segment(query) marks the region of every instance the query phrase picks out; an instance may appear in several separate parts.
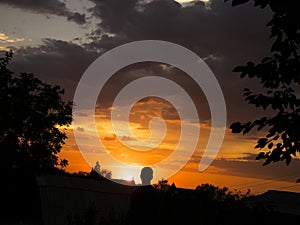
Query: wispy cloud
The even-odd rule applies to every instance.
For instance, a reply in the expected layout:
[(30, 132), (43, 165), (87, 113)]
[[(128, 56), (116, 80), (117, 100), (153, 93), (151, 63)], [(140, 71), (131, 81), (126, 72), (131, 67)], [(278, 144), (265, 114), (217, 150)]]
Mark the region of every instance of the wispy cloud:
[(0, 31), (0, 42), (5, 43), (12, 43), (21, 42), (25, 40), (24, 38), (14, 38), (10, 37), (4, 33), (1, 33)]
[(11, 49), (9, 48), (4, 46), (0, 46), (0, 51), (9, 51)]
[(25, 1), (13, 0), (0, 0), (0, 4), (5, 4), (15, 8), (18, 8), (37, 13), (49, 15), (50, 14), (60, 16), (64, 16), (66, 17), (68, 21), (72, 21), (78, 24), (82, 25), (86, 23), (86, 15), (77, 12), (73, 12), (68, 9), (65, 3), (58, 0), (51, 0), (43, 1), (29, 0)]

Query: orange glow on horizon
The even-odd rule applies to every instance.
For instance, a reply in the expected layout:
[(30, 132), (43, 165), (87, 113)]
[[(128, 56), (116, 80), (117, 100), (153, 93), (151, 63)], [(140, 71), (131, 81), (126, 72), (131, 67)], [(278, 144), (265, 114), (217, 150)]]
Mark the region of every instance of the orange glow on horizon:
[[(155, 116), (161, 116), (168, 119), (165, 120), (167, 127), (167, 133), (163, 143), (159, 145), (156, 149), (145, 152), (138, 152), (130, 149), (122, 144), (119, 139), (115, 136), (110, 122), (109, 109), (103, 114), (97, 114), (97, 129), (101, 131), (99, 137), (113, 156), (128, 163), (134, 163), (138, 162), (142, 165), (150, 165), (162, 160), (170, 154), (176, 145), (180, 134), (180, 128), (179, 121), (170, 105), (164, 102), (166, 111), (161, 110), (162, 102), (150, 100), (148, 108), (144, 108), (141, 101), (133, 107), (130, 117), (130, 124), (133, 133), (140, 138), (146, 138), (149, 133), (148, 125), (150, 120)], [(210, 132), (210, 125), (204, 122), (201, 126), (200, 138), (198, 146), (190, 160), (178, 173), (168, 179), (170, 184), (174, 182), (177, 187), (194, 189), (198, 185), (205, 183), (209, 183), (221, 187), (228, 187), (233, 190), (237, 189), (246, 193), (248, 186), (238, 184), (256, 183), (260, 184), (251, 188), (251, 193), (260, 193), (269, 189), (273, 189), (280, 188), (300, 192), (300, 187), (293, 186), (293, 183), (285, 181), (271, 181), (267, 182), (263, 179), (244, 175), (238, 171), (234, 174), (230, 174), (225, 167), (217, 166), (213, 164), (205, 172), (199, 172), (198, 168), (201, 157), (207, 143)], [(215, 160), (221, 159), (247, 161), (245, 158), (249, 152), (258, 153), (252, 149), (256, 142), (256, 138), (243, 138), (237, 135), (231, 134), (228, 129), (221, 149)], [(65, 158), (69, 161), (69, 165), (65, 170), (69, 172), (76, 172), (80, 171), (89, 172), (94, 165), (89, 165), (86, 160), (78, 149), (74, 137), (72, 128), (68, 128), (67, 131), (68, 138), (59, 156)], [(112, 171), (112, 178), (122, 179), (131, 181), (133, 176), (137, 177), (138, 174), (120, 171)], [(89, 126), (83, 123), (81, 127), (75, 129), (80, 129), (84, 132), (89, 132)], [(172, 119), (166, 115), (167, 110), (172, 110)], [(93, 151), (89, 155), (93, 159)], [(135, 179), (136, 184), (141, 182)], [(94, 162), (99, 161), (95, 157)], [(91, 139), (96, 138), (91, 135)], [(153, 180), (152, 183), (159, 182)], [(150, 107), (153, 106), (151, 112)]]
[[(172, 121), (166, 117), (167, 113), (166, 112), (171, 110), (174, 111), (173, 107), (167, 101), (150, 99), (145, 103), (139, 102), (132, 107), (131, 113), (129, 119), (129, 125), (134, 135), (139, 139), (146, 139), (150, 136), (149, 124), (150, 120), (155, 117), (160, 117), (164, 119), (167, 129), (164, 140), (155, 148), (150, 151), (138, 151), (130, 149), (125, 145), (114, 135), (114, 131), (111, 122), (110, 110), (101, 110), (101, 116), (97, 117), (97, 126), (99, 137), (107, 150), (109, 151), (111, 155), (119, 160), (130, 164), (137, 163), (141, 165), (152, 165), (164, 159), (172, 153), (173, 149), (175, 149), (180, 136), (180, 121), (177, 112), (174, 113)], [(120, 138), (129, 139), (130, 135), (126, 133)], [(124, 122), (124, 126), (127, 126), (127, 122)], [(103, 124), (105, 124), (105, 129), (103, 129)]]

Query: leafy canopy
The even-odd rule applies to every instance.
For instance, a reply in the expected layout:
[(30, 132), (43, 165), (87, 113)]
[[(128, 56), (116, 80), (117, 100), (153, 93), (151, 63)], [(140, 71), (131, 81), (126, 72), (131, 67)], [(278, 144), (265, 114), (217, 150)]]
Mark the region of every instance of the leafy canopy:
[[(238, 122), (233, 123), (230, 127), (233, 133), (239, 133), (246, 134), (255, 128), (264, 132), (265, 136), (258, 139), (256, 147), (262, 150), (258, 155), (257, 159), (265, 159), (264, 166), (272, 162), (285, 161), (287, 165), (291, 162), (292, 157), (296, 157), (300, 150), (300, 100), (299, 96), (300, 76), (300, 60), (299, 56), (300, 38), (300, 15), (298, 11), (297, 1), (287, 0), (288, 1), (272, 0), (252, 0), (255, 7), (265, 8), (268, 7), (273, 11), (272, 19), (268, 22), (267, 26), (271, 28), (270, 40), (272, 40), (272, 46), (270, 50), (270, 55), (263, 58), (260, 63), (249, 62), (243, 66), (238, 66), (232, 71), (240, 73), (241, 78), (257, 79), (263, 90), (259, 94), (247, 88), (244, 89), (245, 102), (263, 110), (269, 110), (274, 113), (266, 113), (268, 116), (244, 123)], [(232, 5), (234, 6), (248, 2), (250, 0), (232, 0)]]
[(7, 52), (3, 58), (0, 58), (0, 102), (1, 106), (0, 115), (0, 149), (2, 153), (2, 159), (1, 167), (5, 169), (18, 168), (26, 168), (35, 170), (44, 169), (50, 169), (59, 166), (64, 167), (68, 165), (68, 161), (64, 159), (60, 161), (57, 155), (61, 150), (64, 141), (67, 137), (65, 131), (60, 128), (62, 126), (67, 126), (71, 124), (72, 120), (72, 102), (66, 102), (61, 98), (65, 91), (58, 86), (44, 83), (32, 74), (22, 73), (16, 77), (7, 67), (13, 56), (12, 52)]

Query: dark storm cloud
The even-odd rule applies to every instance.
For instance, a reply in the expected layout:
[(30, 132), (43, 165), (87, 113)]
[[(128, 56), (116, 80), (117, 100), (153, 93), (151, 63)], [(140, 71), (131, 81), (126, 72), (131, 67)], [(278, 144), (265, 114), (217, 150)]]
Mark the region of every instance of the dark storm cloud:
[[(105, 0), (101, 1), (91, 0), (95, 3), (94, 7), (90, 9), (95, 17), (97, 17), (102, 21), (98, 23), (98, 28), (94, 34), (102, 35), (106, 32), (111, 33), (115, 35), (116, 45), (120, 44), (120, 36), (129, 41), (144, 39), (157, 39), (175, 42), (190, 47), (193, 51), (197, 51), (202, 57), (215, 54), (216, 52), (219, 56), (230, 51), (230, 53), (239, 56), (241, 50), (249, 48), (253, 50), (253, 45), (260, 45), (256, 47), (262, 47), (264, 43), (258, 43), (266, 40), (268, 33), (266, 32), (265, 25), (269, 19), (270, 13), (263, 13), (249, 4), (236, 8), (232, 8), (230, 4), (226, 4), (222, 1), (218, 0), (213, 0), (210, 5), (209, 9), (199, 2), (189, 6), (183, 7), (178, 3), (172, 0), (155, 0), (148, 3), (144, 1), (131, 0), (127, 1), (119, 0)], [(103, 44), (100, 39), (98, 44)], [(110, 45), (113, 38), (110, 38)], [(236, 49), (240, 51), (231, 51)], [(104, 40), (107, 41), (107, 36)]]
[(77, 12), (73, 13), (67, 13), (70, 15), (67, 15), (67, 17), (68, 21), (72, 21), (80, 25), (82, 25), (86, 23), (87, 21), (86, 22), (86, 18), (85, 14), (81, 14)]
[(0, 4), (6, 4), (16, 8), (24, 9), (25, 10), (43, 14), (51, 14), (60, 16), (64, 16), (69, 20), (81, 25), (86, 23), (86, 18), (85, 14), (81, 14), (77, 12), (71, 12), (66, 6), (66, 4), (58, 0), (48, 0), (44, 1), (38, 0), (0, 0)]
[(134, 16), (135, 14), (135, 6), (138, 1), (136, 0), (128, 0), (124, 1), (116, 0), (104, 0), (100, 1), (96, 0), (91, 0), (95, 5), (94, 7), (90, 9), (94, 17), (101, 18), (102, 21), (98, 24), (102, 27), (109, 31), (113, 32), (120, 29), (125, 26), (126, 22), (127, 23), (130, 18), (127, 17)]
[(229, 122), (233, 122), (237, 117), (247, 121), (260, 112), (244, 103), (244, 107), (240, 107), (241, 102), (243, 102), (242, 91), (245, 87), (257, 87), (257, 83), (253, 81), (239, 79), (238, 74), (233, 74), (232, 71), (235, 66), (244, 64), (248, 61), (258, 61), (268, 54), (270, 48), (269, 31), (265, 26), (271, 17), (271, 12), (267, 9), (263, 10), (255, 8), (251, 3), (236, 7), (232, 7), (230, 3), (225, 3), (221, 0), (212, 0), (208, 8), (201, 2), (197, 2), (184, 7), (178, 3), (172, 0), (163, 0), (145, 1), (131, 0), (127, 1), (119, 0), (105, 0), (101, 1), (92, 0), (96, 5), (90, 9), (95, 17), (99, 18), (98, 28), (90, 36), (93, 41), (85, 46), (88, 48), (95, 49), (110, 49), (121, 44), (137, 40), (152, 39), (163, 40), (173, 42), (184, 46), (195, 52), (202, 58), (206, 58), (206, 62), (214, 72), (223, 90), (227, 105), (231, 112), (229, 116)]
[[(47, 39), (41, 46), (34, 48), (30, 47), (17, 50), (16, 64), (23, 71), (35, 71), (54, 82), (65, 83), (67, 88), (72, 80), (70, 95), (83, 72), (92, 61), (103, 52), (111, 49), (121, 44), (137, 40), (154, 39), (174, 42), (189, 48), (205, 60), (216, 76), (224, 93), (228, 111), (228, 119), (229, 123), (237, 120), (248, 120), (258, 116), (259, 111), (243, 102), (242, 91), (244, 87), (256, 87), (257, 83), (246, 80), (241, 80), (237, 74), (233, 74), (232, 70), (235, 66), (243, 64), (249, 60), (257, 61), (268, 54), (270, 45), (268, 38), (270, 31), (265, 27), (271, 15), (270, 11), (255, 8), (250, 4), (232, 8), (230, 3), (225, 3), (221, 0), (212, 0), (209, 7), (200, 2), (185, 7), (172, 0), (156, 0), (152, 1), (130, 0), (104, 0), (100, 1), (90, 0), (96, 5), (89, 9), (95, 19), (99, 21), (95, 30), (87, 35), (91, 41), (81, 46), (72, 43)], [(48, 4), (53, 3), (52, 11), (60, 5), (65, 8), (64, 4), (57, 1), (39, 1), (33, 9), (39, 9)], [(33, 1), (5, 1), (1, 1), (25, 8)], [(115, 82), (122, 82), (117, 78)]]
[(98, 55), (96, 52), (88, 51), (84, 48), (71, 42), (51, 39), (44, 39), (43, 44), (37, 47), (26, 47), (15, 50), (15, 54), (11, 66), (12, 70), (16, 72), (26, 72), (35, 74), (43, 81), (59, 85), (66, 89), (67, 98), (73, 99), (74, 91), (82, 75), (86, 69), (94, 60)]

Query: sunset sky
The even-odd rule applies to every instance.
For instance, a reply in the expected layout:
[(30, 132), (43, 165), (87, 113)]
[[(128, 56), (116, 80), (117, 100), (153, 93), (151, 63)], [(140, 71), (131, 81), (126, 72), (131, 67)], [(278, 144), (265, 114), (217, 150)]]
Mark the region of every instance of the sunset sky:
[[(254, 160), (259, 150), (254, 148), (257, 138), (262, 137), (262, 133), (254, 131), (248, 135), (232, 134), (228, 128), (232, 122), (253, 120), (267, 113), (254, 108), (243, 101), (242, 90), (246, 87), (258, 90), (258, 84), (256, 80), (239, 79), (239, 75), (232, 72), (235, 66), (244, 64), (248, 61), (257, 62), (269, 53), (271, 42), (268, 38), (271, 31), (266, 26), (272, 15), (269, 10), (254, 8), (252, 2), (232, 8), (230, 3), (219, 0), (204, 1), (139, 0), (56, 0), (38, 1), (0, 0), (0, 52), (13, 50), (15, 54), (10, 66), (13, 71), (33, 73), (45, 82), (59, 85), (65, 89), (65, 100), (73, 100), (76, 88), (85, 71), (96, 58), (116, 47), (133, 41), (148, 40), (162, 40), (178, 44), (192, 51), (202, 58), (216, 77), (223, 92), (227, 113), (227, 126), (223, 143), (213, 163), (203, 173), (198, 170), (200, 160), (206, 148), (211, 130), (211, 112), (205, 95), (199, 87), (185, 72), (171, 65), (157, 62), (143, 62), (130, 65), (113, 74), (99, 94), (95, 110), (83, 112), (77, 117), (76, 126), (67, 127), (68, 139), (59, 156), (69, 161), (69, 166), (65, 169), (70, 172), (90, 171), (98, 160), (103, 168), (111, 170), (113, 178), (122, 179), (134, 179), (139, 184), (139, 167), (147, 165), (151, 166), (164, 160), (175, 150), (181, 136), (184, 143), (183, 151), (191, 150), (194, 129), (200, 129), (199, 139), (192, 156), (184, 167), (168, 180), (181, 187), (194, 189), (198, 185), (205, 183), (244, 191), (250, 188), (252, 193), (261, 193), (269, 189), (284, 190), (300, 192), (300, 183), (295, 183), (299, 177), (300, 165), (299, 159), (294, 159), (288, 167), (282, 162), (262, 167), (263, 161)], [(199, 121), (194, 121), (187, 101), (179, 93), (178, 89), (166, 88), (162, 83), (154, 88), (160, 88), (169, 99), (178, 103), (175, 107), (169, 100), (151, 96), (140, 99), (132, 107), (129, 114), (129, 128), (133, 135), (128, 132), (128, 121), (123, 118), (129, 98), (114, 104), (114, 100), (127, 84), (151, 76), (147, 81), (150, 87), (152, 78), (168, 79), (177, 84), (189, 95), (197, 110)], [(126, 170), (120, 166), (116, 166), (104, 161), (95, 144), (100, 139), (108, 154), (136, 169)], [(74, 129), (85, 137), (82, 143), (86, 150), (83, 154), (79, 150), (74, 135)], [(115, 110), (118, 136), (112, 126), (111, 110)], [(187, 120), (182, 120), (176, 107), (187, 111)], [(183, 125), (188, 127), (189, 134), (182, 136), (180, 130)], [(93, 125), (89, 123), (94, 115), (96, 119), (96, 133), (92, 130)], [(144, 146), (142, 141), (152, 135), (151, 142)], [(149, 126), (150, 119), (158, 117), (163, 120), (153, 120), (151, 132)], [(175, 161), (168, 165), (170, 170), (178, 167)], [(132, 147), (145, 149), (150, 151), (135, 151)], [(179, 153), (177, 161), (181, 163), (183, 159)], [(136, 89), (136, 94), (143, 91)]]

